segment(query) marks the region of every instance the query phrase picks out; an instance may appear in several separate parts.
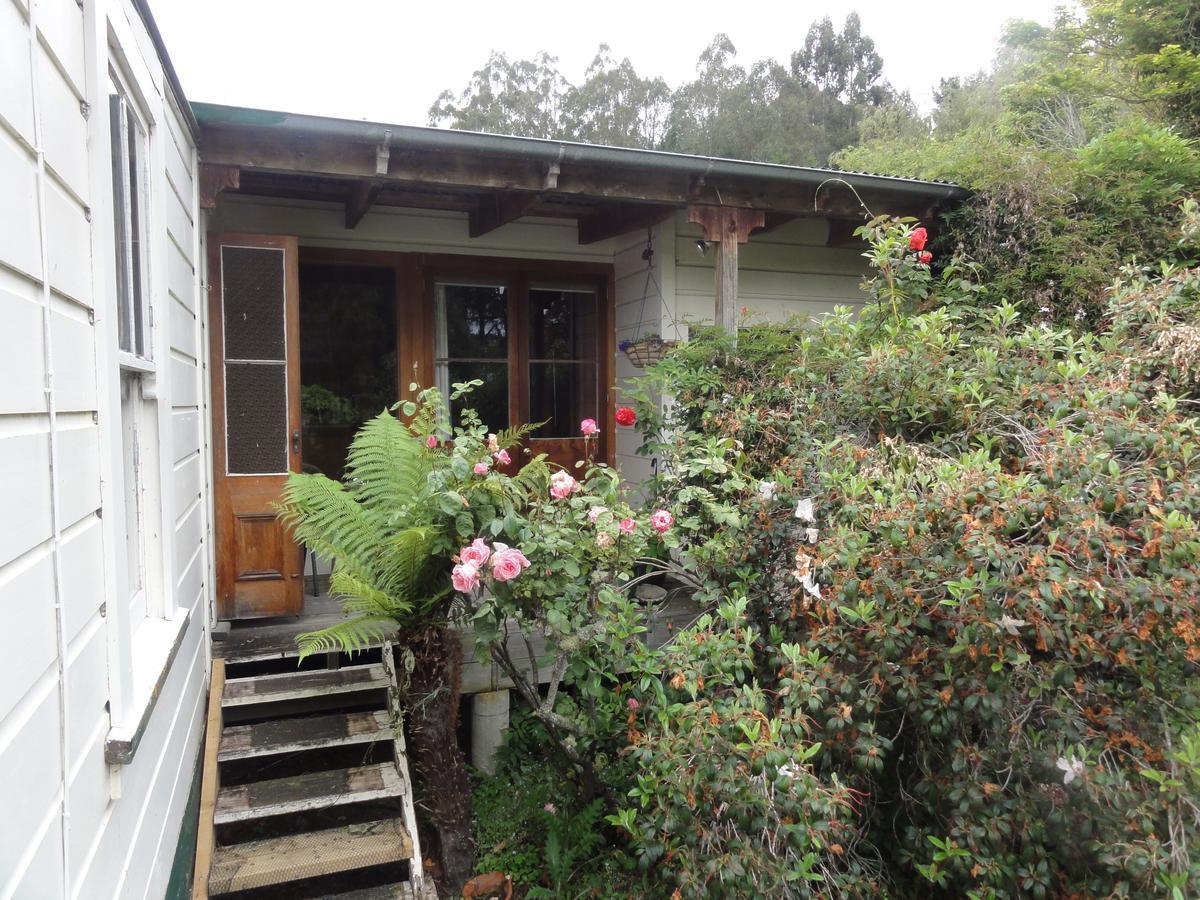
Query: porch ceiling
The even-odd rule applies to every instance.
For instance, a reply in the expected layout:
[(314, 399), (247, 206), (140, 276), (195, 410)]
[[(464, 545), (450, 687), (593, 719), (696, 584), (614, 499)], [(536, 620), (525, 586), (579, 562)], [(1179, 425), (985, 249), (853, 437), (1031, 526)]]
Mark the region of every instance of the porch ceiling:
[(930, 219), (939, 206), (960, 201), (967, 192), (949, 184), (560, 142), (360, 122), (197, 104), (193, 105), (201, 128), (201, 205), (213, 208), (220, 191), (342, 203), (348, 228), (354, 228), (373, 205), (450, 210), (468, 213), (470, 237), (478, 237), (525, 215), (576, 219), (580, 243), (599, 241), (654, 224), (690, 205), (713, 205), (765, 211), (767, 229), (797, 216), (829, 218), (839, 224), (830, 235), (845, 235), (845, 223), (862, 219), (863, 209)]

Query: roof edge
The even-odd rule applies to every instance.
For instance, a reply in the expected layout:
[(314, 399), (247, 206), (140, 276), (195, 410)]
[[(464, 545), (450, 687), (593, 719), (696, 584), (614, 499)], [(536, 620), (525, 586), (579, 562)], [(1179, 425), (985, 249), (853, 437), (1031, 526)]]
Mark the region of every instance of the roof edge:
[(967, 190), (951, 182), (919, 180), (902, 177), (684, 154), (665, 151), (607, 146), (552, 139), (524, 137), (421, 126), (389, 124), (198, 102), (191, 104), (201, 127), (266, 129), (287, 134), (318, 136), (376, 145), (388, 140), (414, 148), (441, 151), (488, 152), (503, 156), (555, 163), (567, 162), (619, 166), (690, 175), (758, 179), (783, 183), (818, 184), (823, 181), (841, 179), (857, 188), (869, 188), (939, 200), (961, 200), (970, 195)]
[(134, 6), (142, 20), (159, 58), (169, 88), (194, 140), (198, 144), (200, 136), (200, 127), (192, 105), (187, 99), (147, 0), (132, 0)]

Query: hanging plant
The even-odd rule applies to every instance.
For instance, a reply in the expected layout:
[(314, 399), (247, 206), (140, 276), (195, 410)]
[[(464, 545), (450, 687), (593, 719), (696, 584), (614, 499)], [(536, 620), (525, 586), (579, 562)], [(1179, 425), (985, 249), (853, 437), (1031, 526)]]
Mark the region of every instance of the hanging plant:
[[(641, 369), (662, 359), (678, 342), (671, 340), (664, 340), (656, 331), (640, 335), (635, 331), (634, 338), (620, 341), (618, 347), (627, 357), (635, 368)], [(646, 301), (650, 293), (650, 288), (652, 284), (661, 305), (663, 297), (653, 272), (653, 228), (647, 228), (647, 243), (641, 257), (646, 263), (646, 283), (642, 291), (641, 306), (638, 316), (639, 328), (644, 319)]]
[(633, 340), (622, 340), (618, 346), (636, 368), (641, 369), (660, 360), (676, 345), (676, 341), (663, 339), (657, 334), (649, 334)]

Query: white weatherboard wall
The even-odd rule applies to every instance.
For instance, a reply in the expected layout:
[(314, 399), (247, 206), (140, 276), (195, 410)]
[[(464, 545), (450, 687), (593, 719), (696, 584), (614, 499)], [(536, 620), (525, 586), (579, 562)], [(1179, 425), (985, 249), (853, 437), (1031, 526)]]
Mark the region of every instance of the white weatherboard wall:
[[(163, 897), (199, 748), (206, 677), (207, 613), (210, 592), (202, 321), (196, 265), (198, 241), (194, 143), (164, 83), (162, 67), (139, 14), (126, 0), (0, 0), (0, 360), (0, 617), (6, 632), (0, 669), (0, 898)], [(115, 268), (108, 125), (108, 67), (112, 58), (122, 67), (150, 121), (147, 228), (144, 239), (153, 309), (160, 440), (161, 507), (148, 514), (161, 539), (162, 616), (133, 623), (113, 588), (125, 541), (123, 521), (114, 506), (124, 492), (118, 398), (112, 273)], [(109, 767), (105, 744), (114, 726), (130, 729), (143, 720), (145, 728), (131, 763)], [(176, 648), (172, 665), (164, 670), (168, 646)], [(145, 702), (157, 683), (157, 702)]]

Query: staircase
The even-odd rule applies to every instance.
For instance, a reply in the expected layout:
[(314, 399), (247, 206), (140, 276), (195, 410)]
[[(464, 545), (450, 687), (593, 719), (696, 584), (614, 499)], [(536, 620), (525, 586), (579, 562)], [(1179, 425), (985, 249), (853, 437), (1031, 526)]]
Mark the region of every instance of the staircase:
[(294, 641), (273, 640), (267, 649), (248, 628), (213, 660), (193, 899), (232, 895), (244, 899), (273, 897), (437, 900), (432, 880), (423, 876), (391, 643), (387, 641), (352, 658), (333, 654), (305, 661), (309, 668), (299, 669)]

